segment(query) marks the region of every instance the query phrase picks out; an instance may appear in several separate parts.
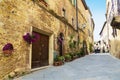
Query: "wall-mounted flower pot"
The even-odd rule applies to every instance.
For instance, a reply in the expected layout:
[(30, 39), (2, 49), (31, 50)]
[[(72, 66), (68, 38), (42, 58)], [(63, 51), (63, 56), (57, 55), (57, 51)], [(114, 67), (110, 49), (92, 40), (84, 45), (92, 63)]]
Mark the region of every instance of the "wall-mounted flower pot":
[(12, 53), (14, 49), (12, 44), (11, 43), (7, 43), (3, 48), (3, 52), (4, 56), (10, 56)]
[(23, 38), (27, 43), (31, 44), (33, 42), (37, 41), (39, 39), (39, 35), (37, 33), (33, 32), (32, 31), (32, 35), (31, 33), (26, 33), (23, 37)]
[(3, 52), (4, 56), (8, 57), (8, 56), (12, 55), (13, 50), (4, 50)]

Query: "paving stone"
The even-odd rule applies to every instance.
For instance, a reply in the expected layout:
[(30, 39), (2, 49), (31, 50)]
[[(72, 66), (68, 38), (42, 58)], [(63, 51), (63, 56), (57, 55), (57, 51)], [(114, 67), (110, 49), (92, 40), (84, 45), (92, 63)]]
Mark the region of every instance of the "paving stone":
[(105, 53), (101, 54), (103, 53), (96, 54), (92, 53), (94, 54), (88, 55), (86, 56), (75, 60), (71, 62), (65, 63), (65, 65), (57, 67), (52, 66), (46, 69), (41, 70), (33, 72), (33, 73), (23, 76), (17, 79), (14, 80), (120, 80), (120, 60), (116, 58), (115, 58), (108, 53)]

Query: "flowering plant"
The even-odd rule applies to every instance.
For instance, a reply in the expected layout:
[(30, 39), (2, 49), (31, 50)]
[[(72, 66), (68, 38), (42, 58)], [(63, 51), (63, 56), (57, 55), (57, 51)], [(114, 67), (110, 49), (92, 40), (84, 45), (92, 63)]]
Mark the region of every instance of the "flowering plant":
[(32, 34), (28, 33), (26, 33), (23, 37), (24, 40), (30, 44), (33, 42), (35, 42), (38, 38), (39, 40), (39, 35), (37, 33), (33, 32)]
[(13, 50), (13, 45), (11, 43), (7, 43), (3, 48), (3, 51), (8, 50)]
[(58, 37), (57, 36), (58, 44), (62, 44), (64, 39), (63, 34), (64, 33), (60, 33)]
[(3, 48), (4, 49), (2, 49), (4, 54), (7, 55), (7, 56), (12, 54), (13, 49), (14, 49), (12, 44), (11, 43), (7, 43)]
[(57, 37), (58, 41), (58, 44), (62, 44), (63, 40), (63, 38), (61, 37)]

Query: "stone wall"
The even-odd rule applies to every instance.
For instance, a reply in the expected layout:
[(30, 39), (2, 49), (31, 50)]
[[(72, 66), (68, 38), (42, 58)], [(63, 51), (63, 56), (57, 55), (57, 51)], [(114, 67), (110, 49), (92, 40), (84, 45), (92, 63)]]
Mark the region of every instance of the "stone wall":
[(110, 43), (110, 53), (114, 56), (120, 59), (120, 41), (118, 40), (111, 40)]
[(116, 34), (114, 38), (112, 34), (111, 36), (110, 34), (111, 38), (109, 41), (109, 49), (111, 54), (116, 57), (120, 59), (120, 35), (119, 37), (120, 33), (120, 30), (118, 28), (117, 31), (117, 36)]
[[(29, 22), (27, 18), (27, 11), (28, 13), (27, 7), (23, 7), (28, 4), (24, 1), (18, 0), (20, 1), (16, 0), (2, 0), (0, 3), (0, 24), (1, 22), (0, 27), (0, 38), (1, 36), (0, 41), (0, 45), (1, 43), (0, 48), (1, 50), (0, 51), (1, 55), (0, 53), (0, 78), (1, 78), (7, 74), (14, 70), (19, 66), (20, 67), (25, 67), (27, 65), (26, 62), (26, 55), (30, 54), (29, 53), (29, 45), (23, 40), (22, 36), (23, 36), (25, 32), (29, 32), (30, 30), (30, 28), (28, 27)], [(14, 51), (12, 56), (6, 57), (1, 53), (3, 53), (2, 50), (3, 46), (7, 43), (12, 43), (14, 47)], [(25, 11), (26, 9), (26, 13)]]
[[(59, 18), (61, 17), (54, 17), (56, 16), (55, 12), (51, 13), (49, 9), (46, 9), (50, 7), (46, 7), (42, 4), (41, 6), (41, 2), (39, 5), (30, 0), (1, 0), (0, 3), (0, 40), (0, 61), (0, 79), (4, 77), (6, 75), (13, 71), (14, 71), (19, 68), (23, 68), (25, 70), (29, 70), (30, 68), (30, 63), (29, 65), (30, 57), (29, 59), (30, 55), (31, 45), (27, 43), (23, 40), (23, 35), (28, 32), (30, 32), (31, 34), (32, 28), (33, 27), (35, 27), (39, 29), (49, 33), (52, 32), (54, 33), (55, 40), (56, 38), (60, 32), (63, 32), (65, 36), (65, 40), (64, 47), (65, 48), (64, 52), (67, 53), (69, 50), (69, 35), (72, 34), (77, 34), (75, 30), (72, 28), (70, 23), (65, 23), (64, 21), (66, 20)], [(2, 50), (3, 46), (7, 43), (12, 43), (14, 47), (14, 51), (12, 55), (8, 57), (5, 57), (3, 54)], [(55, 45), (57, 46), (56, 43)], [(57, 50), (56, 47), (55, 49)], [(74, 12), (73, 13), (74, 15)], [(69, 19), (69, 16), (68, 17)]]

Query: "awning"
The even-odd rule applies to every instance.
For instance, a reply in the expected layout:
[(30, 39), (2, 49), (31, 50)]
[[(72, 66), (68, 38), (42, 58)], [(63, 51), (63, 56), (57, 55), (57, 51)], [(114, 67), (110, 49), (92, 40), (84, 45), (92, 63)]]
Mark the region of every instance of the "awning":
[(113, 17), (113, 18), (111, 22), (111, 26), (115, 28), (120, 29), (120, 16), (117, 16)]

